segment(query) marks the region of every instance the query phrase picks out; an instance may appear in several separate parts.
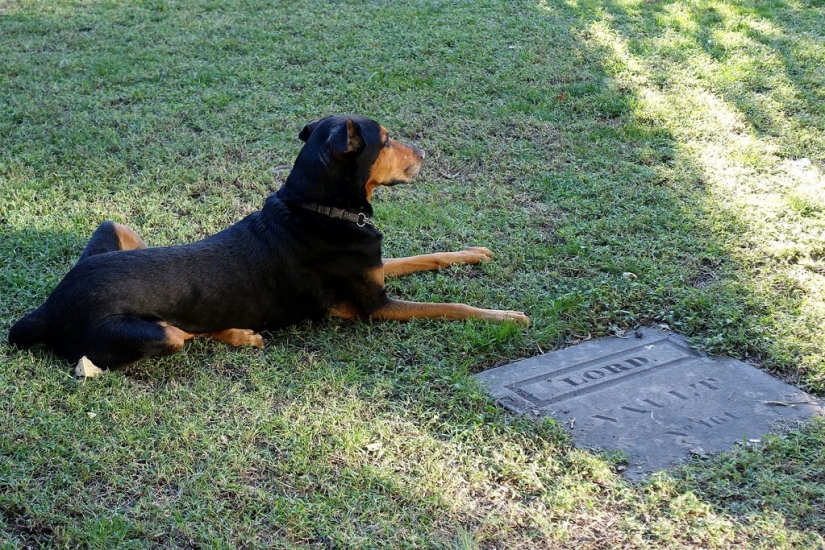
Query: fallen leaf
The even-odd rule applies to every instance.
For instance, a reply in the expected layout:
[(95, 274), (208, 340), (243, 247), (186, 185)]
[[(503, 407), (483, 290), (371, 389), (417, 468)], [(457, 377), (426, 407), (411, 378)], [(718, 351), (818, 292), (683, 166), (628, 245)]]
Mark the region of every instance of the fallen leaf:
[(93, 378), (102, 375), (104, 371), (99, 368), (95, 365), (84, 355), (78, 362), (75, 371), (76, 376), (86, 378)]

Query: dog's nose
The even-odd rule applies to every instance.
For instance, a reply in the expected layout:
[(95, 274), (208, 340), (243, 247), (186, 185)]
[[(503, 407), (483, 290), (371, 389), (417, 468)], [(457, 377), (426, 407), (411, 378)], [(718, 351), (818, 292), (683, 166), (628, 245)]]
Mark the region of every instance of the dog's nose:
[(425, 151), (417, 147), (413, 146), (410, 147), (414, 150), (414, 151), (421, 159), (422, 160), (424, 159), (426, 155)]

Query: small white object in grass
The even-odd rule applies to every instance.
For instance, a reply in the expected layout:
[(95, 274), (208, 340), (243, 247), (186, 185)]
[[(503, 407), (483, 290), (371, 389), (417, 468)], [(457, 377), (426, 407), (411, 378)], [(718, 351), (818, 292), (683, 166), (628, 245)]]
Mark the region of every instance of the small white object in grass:
[(377, 452), (381, 450), (382, 448), (382, 443), (380, 442), (376, 442), (365, 445), (366, 450), (370, 452)]
[(798, 159), (789, 161), (789, 164), (799, 167), (809, 167), (812, 165), (812, 161), (808, 158), (802, 158)]
[(638, 278), (636, 274), (631, 272), (624, 272), (623, 274), (622, 272), (622, 277), (626, 279), (635, 280)]
[(76, 367), (75, 372), (78, 377), (91, 378), (101, 375), (104, 371), (99, 368), (95, 365), (84, 355), (78, 362)]

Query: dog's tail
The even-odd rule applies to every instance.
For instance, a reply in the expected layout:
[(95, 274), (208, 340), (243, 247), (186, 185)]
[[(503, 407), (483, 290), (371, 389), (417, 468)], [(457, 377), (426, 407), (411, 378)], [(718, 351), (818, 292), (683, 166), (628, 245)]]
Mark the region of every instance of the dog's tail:
[(13, 325), (9, 332), (8, 339), (10, 344), (22, 349), (31, 347), (41, 343), (45, 343), (48, 327), (41, 314), (41, 309), (40, 307), (22, 318)]

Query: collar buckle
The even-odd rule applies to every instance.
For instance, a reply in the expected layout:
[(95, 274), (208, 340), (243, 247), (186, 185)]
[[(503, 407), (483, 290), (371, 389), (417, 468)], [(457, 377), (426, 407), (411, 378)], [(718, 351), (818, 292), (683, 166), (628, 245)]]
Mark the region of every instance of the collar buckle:
[(369, 225), (375, 228), (375, 224), (365, 213), (361, 212), (356, 214), (342, 209), (310, 203), (298, 204), (303, 208), (332, 218), (349, 221), (355, 223), (358, 227), (362, 228)]

